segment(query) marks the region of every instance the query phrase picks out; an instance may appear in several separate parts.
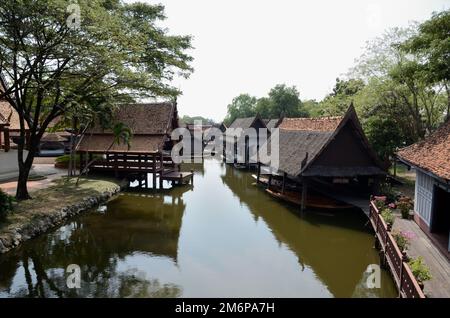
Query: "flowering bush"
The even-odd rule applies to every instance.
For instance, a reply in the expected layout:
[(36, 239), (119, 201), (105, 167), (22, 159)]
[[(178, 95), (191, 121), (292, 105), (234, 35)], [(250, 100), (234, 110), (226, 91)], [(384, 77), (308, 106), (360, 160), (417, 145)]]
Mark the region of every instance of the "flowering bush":
[(406, 231), (397, 231), (392, 234), (392, 235), (401, 251), (405, 251), (409, 246), (410, 245), (410, 241), (415, 237), (414, 233)]
[(410, 210), (412, 207), (413, 206), (412, 201), (410, 198), (406, 197), (401, 197), (403, 198), (400, 198), (398, 203), (397, 205), (401, 212), (402, 218), (404, 219), (408, 219)]

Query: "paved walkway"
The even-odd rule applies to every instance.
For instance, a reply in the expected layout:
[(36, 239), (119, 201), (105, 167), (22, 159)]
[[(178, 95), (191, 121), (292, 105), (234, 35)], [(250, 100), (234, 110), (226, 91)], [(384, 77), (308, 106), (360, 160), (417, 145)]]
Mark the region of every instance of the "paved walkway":
[[(54, 168), (54, 164), (34, 164), (33, 167), (34, 175), (39, 175), (47, 177), (43, 180), (31, 181), (28, 182), (28, 189), (30, 193), (36, 190), (48, 187), (55, 179), (59, 179), (62, 176), (67, 175), (67, 170)], [(8, 182), (0, 183), (0, 188), (6, 192), (11, 195), (15, 195), (17, 185), (17, 181), (10, 181)]]
[(440, 298), (450, 298), (450, 261), (436, 248), (428, 237), (413, 220), (408, 220), (397, 218), (394, 223), (393, 230), (407, 231), (414, 233), (415, 238), (411, 240), (411, 243), (408, 249), (408, 255), (411, 257), (415, 257), (422, 256), (430, 271), (433, 278), (431, 280), (424, 283), (424, 291), (427, 297)]

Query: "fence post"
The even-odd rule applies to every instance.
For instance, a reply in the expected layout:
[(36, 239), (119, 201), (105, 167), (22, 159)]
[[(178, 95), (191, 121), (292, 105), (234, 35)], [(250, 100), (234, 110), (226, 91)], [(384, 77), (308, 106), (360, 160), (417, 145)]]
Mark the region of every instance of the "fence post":
[(402, 295), (403, 283), (403, 270), (405, 265), (404, 264), (406, 261), (406, 253), (404, 252), (402, 252), (401, 263), (400, 267), (399, 280), (399, 297), (400, 299)]

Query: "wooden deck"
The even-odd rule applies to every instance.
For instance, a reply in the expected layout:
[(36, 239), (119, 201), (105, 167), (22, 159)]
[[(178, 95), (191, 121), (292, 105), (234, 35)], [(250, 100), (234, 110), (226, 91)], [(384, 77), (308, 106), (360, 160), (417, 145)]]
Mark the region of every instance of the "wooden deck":
[(180, 185), (189, 183), (193, 184), (193, 177), (194, 173), (193, 172), (189, 172), (171, 171), (172, 172), (163, 173), (161, 176), (161, 180), (172, 181), (170, 182), (176, 183)]
[(433, 277), (431, 280), (424, 283), (425, 288), (424, 289), (425, 294), (429, 297), (438, 298), (450, 298), (450, 262), (438, 249), (432, 242), (430, 239), (413, 220), (406, 220), (399, 217), (394, 222), (393, 230), (406, 231), (414, 233), (415, 237), (411, 242), (408, 253), (411, 257), (423, 256), (425, 262), (428, 266)]

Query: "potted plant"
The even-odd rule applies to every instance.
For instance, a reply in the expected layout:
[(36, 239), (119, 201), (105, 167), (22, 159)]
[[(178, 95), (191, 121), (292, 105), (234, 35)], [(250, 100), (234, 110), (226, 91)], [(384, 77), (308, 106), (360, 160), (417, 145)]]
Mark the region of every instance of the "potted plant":
[(410, 215), (410, 209), (412, 208), (412, 204), (411, 199), (407, 197), (404, 197), (400, 199), (398, 204), (397, 205), (397, 206), (400, 210), (402, 218), (405, 219), (409, 219)]
[(419, 285), (422, 289), (424, 288), (424, 284), (423, 283), (428, 280), (432, 279), (432, 276), (427, 265), (423, 262), (423, 258), (420, 256), (418, 257), (410, 260), (408, 263), (410, 267), (413, 274), (417, 280), (419, 284)]
[(386, 223), (388, 227), (388, 231), (389, 230), (392, 228), (395, 218), (395, 216), (389, 208), (386, 208), (382, 210), (381, 215)]
[(395, 231), (392, 235), (397, 245), (402, 252), (406, 252), (410, 244), (410, 241), (415, 237), (414, 233), (405, 231)]

